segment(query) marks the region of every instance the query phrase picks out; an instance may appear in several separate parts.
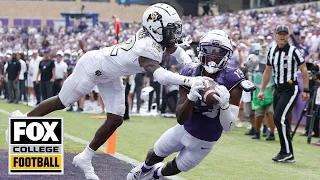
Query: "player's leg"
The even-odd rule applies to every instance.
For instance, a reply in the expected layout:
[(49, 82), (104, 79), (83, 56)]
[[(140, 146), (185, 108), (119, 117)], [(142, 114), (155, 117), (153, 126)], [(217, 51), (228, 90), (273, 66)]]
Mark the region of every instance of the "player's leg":
[(165, 165), (158, 165), (160, 166), (154, 168), (153, 173), (148, 176), (153, 176), (153, 178), (157, 179), (162, 176), (170, 176), (175, 175), (181, 172), (186, 172), (190, 170), (202, 162), (205, 157), (210, 153), (213, 147), (216, 143), (218, 141), (209, 142), (200, 140), (196, 138), (189, 134), (188, 135), (184, 135), (184, 136), (181, 141), (184, 146), (185, 146), (179, 153), (176, 158), (169, 162)]
[(67, 78), (62, 87), (59, 95), (49, 98), (43, 101), (26, 115), (29, 116), (44, 116), (54, 111), (59, 110), (71, 105), (89, 92), (93, 88), (95, 84), (94, 79), (87, 71), (88, 67), (87, 66), (88, 63), (85, 61), (91, 61), (93, 67), (97, 63), (92, 63), (92, 57), (95, 55), (91, 52), (88, 52), (80, 58), (80, 59), (72, 74)]
[[(106, 105), (107, 115), (107, 119), (96, 132), (94, 138), (86, 148), (82, 152), (75, 156), (73, 160), (73, 164), (80, 167), (84, 171), (86, 178), (93, 179), (99, 179), (95, 173), (91, 161), (96, 151), (113, 133), (123, 122), (122, 117), (124, 113), (125, 108), (124, 103), (124, 88), (121, 83), (119, 78), (116, 80), (101, 84), (98, 84), (98, 88), (100, 92), (101, 96), (103, 100)], [(88, 89), (88, 93), (89, 93), (94, 86), (92, 86), (91, 89)]]
[(91, 142), (89, 146), (91, 149), (96, 150), (104, 143), (123, 122), (123, 117), (125, 110), (125, 88), (123, 84), (122, 85), (122, 80), (123, 79), (119, 78), (113, 81), (101, 84), (98, 84), (98, 88), (101, 96), (106, 107), (107, 119), (101, 126), (97, 131), (94, 138)]
[(106, 105), (107, 119), (100, 127), (96, 132), (93, 139), (83, 152), (76, 156), (75, 159), (81, 154), (83, 158), (91, 161), (92, 157), (95, 155), (95, 151), (103, 144), (104, 144), (117, 128), (122, 124), (123, 120), (123, 115), (125, 111), (125, 99), (124, 86), (122, 85), (121, 78), (112, 81), (97, 85), (100, 93), (103, 100)]
[(157, 165), (162, 165), (156, 163), (162, 162), (164, 158), (175, 152), (181, 151), (184, 147), (184, 146), (181, 142), (182, 139), (186, 133), (183, 126), (181, 125), (175, 125), (177, 126), (171, 128), (164, 133), (157, 141), (155, 144), (153, 149), (149, 150), (145, 162), (131, 170), (127, 177), (127, 180), (137, 180), (149, 174), (153, 168), (157, 168)]
[(146, 166), (152, 166), (159, 162), (163, 161), (164, 158), (175, 152), (177, 152), (184, 148), (183, 144), (181, 142), (182, 137), (184, 136), (186, 132), (183, 125), (176, 125), (165, 132), (156, 142), (154, 146), (154, 148), (149, 151), (145, 161)]

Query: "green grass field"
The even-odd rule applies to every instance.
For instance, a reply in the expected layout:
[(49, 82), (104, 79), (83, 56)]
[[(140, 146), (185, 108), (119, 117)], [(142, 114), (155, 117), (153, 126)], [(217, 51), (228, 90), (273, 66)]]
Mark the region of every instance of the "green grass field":
[[(276, 135), (277, 140), (274, 142), (268, 142), (263, 139), (259, 140), (252, 140), (250, 137), (243, 135), (247, 128), (235, 128), (232, 132), (224, 134), (213, 150), (203, 162), (194, 169), (186, 173), (181, 173), (179, 176), (189, 180), (236, 179), (254, 179), (282, 179), (305, 179), (319, 179), (320, 175), (320, 147), (308, 145), (306, 137), (296, 135), (293, 142), (295, 153), (296, 163), (275, 163), (270, 159), (277, 154), (280, 146), (277, 134)], [(131, 117), (130, 121), (125, 121), (122, 126), (118, 129), (117, 152), (123, 154), (139, 161), (143, 161), (147, 152), (164, 131), (176, 124), (175, 119), (169, 118), (147, 117)], [(50, 116), (60, 117), (64, 117), (64, 132), (88, 141), (91, 140), (96, 130), (103, 122), (103, 120), (95, 119), (91, 118), (92, 114), (84, 114), (72, 113), (60, 111), (50, 114)], [(8, 123), (8, 116), (0, 112), (0, 138), (1, 140), (0, 149), (7, 149), (7, 145), (4, 140), (4, 133)], [(0, 109), (11, 112), (18, 109), (25, 113), (32, 108), (25, 105), (13, 105), (0, 100)], [(85, 146), (65, 138), (65, 152), (81, 152)], [(313, 138), (312, 143), (320, 139)]]

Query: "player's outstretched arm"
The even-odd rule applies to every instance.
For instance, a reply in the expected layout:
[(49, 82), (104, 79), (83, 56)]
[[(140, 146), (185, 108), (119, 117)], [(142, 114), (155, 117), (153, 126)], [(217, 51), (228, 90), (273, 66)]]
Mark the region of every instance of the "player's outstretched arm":
[(153, 60), (143, 57), (139, 57), (139, 63), (142, 68), (144, 68), (147, 73), (149, 73), (153, 74), (153, 76), (160, 84), (165, 85), (185, 85), (191, 87), (192, 83), (196, 80), (203, 79), (203, 83), (204, 82), (204, 78), (202, 77), (189, 77), (177, 74), (178, 73), (174, 73), (165, 69), (160, 66), (158, 61)]

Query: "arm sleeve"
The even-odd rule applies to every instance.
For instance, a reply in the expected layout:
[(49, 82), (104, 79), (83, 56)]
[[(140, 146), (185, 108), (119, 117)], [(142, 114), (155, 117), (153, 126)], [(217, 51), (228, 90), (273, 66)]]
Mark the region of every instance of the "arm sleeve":
[(186, 77), (178, 74), (164, 69), (165, 68), (160, 67), (154, 71), (153, 76), (160, 84), (165, 85), (185, 85), (185, 83)]
[(231, 131), (235, 125), (236, 118), (238, 117), (239, 110), (239, 106), (233, 105), (231, 103), (230, 107), (224, 110), (220, 109), (220, 115), (219, 117), (221, 126), (222, 126), (224, 131), (227, 132)]

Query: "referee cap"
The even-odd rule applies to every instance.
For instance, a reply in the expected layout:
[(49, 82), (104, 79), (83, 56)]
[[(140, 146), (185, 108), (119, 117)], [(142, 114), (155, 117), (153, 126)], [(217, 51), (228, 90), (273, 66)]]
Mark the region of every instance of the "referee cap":
[(282, 25), (278, 25), (276, 28), (276, 34), (278, 34), (280, 32), (284, 32), (289, 33), (289, 29), (288, 26)]

